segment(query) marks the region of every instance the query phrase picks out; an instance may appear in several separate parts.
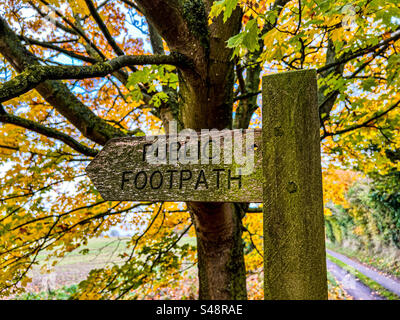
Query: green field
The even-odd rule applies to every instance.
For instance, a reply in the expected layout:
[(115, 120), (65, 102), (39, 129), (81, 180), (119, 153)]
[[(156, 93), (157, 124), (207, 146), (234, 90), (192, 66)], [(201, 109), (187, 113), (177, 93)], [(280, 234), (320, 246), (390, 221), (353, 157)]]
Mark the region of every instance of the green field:
[[(25, 294), (21, 294), (15, 297), (9, 297), (13, 299), (31, 300), (44, 299), (67, 299), (72, 293), (76, 291), (78, 283), (85, 279), (90, 270), (97, 268), (102, 268), (108, 265), (122, 262), (121, 254), (125, 253), (129, 254), (131, 249), (126, 248), (127, 243), (132, 238), (117, 238), (112, 237), (108, 238), (97, 238), (88, 240), (88, 244), (80, 247), (68, 253), (63, 257), (58, 259), (55, 265), (51, 266), (57, 259), (51, 258), (47, 260), (48, 252), (44, 252), (38, 255), (38, 264), (34, 266), (30, 273), (33, 281), (27, 285)], [(188, 243), (192, 245), (196, 244), (195, 238), (189, 237), (183, 237), (178, 244), (182, 245)], [(43, 272), (42, 266), (50, 266), (51, 272), (47, 273)]]
[[(119, 255), (126, 251), (126, 245), (130, 238), (97, 238), (88, 240), (88, 244), (80, 247), (66, 254), (57, 264), (57, 266), (63, 266), (76, 264), (80, 263), (101, 264), (111, 263), (120, 261)], [(38, 255), (38, 261), (43, 264), (48, 255), (48, 252), (44, 252)], [(50, 259), (51, 263), (56, 259)]]
[[(131, 238), (126, 237), (124, 238), (112, 238), (114, 237), (106, 238), (101, 238), (89, 239), (88, 244), (80, 247), (68, 253), (62, 258), (61, 258), (57, 264), (58, 267), (83, 263), (94, 264), (99, 264), (116, 263), (122, 260), (119, 256), (125, 252), (130, 254), (130, 249), (125, 248)], [(193, 237), (184, 237), (180, 240), (179, 245), (182, 245), (187, 243), (191, 245), (196, 245), (196, 239)], [(48, 252), (44, 252), (38, 255), (38, 261), (42, 266), (48, 256)], [(56, 259), (49, 259), (50, 263)]]

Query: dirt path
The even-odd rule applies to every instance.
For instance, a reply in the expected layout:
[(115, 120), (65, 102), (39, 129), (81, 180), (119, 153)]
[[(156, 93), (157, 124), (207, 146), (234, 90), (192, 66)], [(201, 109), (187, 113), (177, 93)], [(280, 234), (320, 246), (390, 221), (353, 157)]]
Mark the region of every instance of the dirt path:
[(370, 278), (384, 287), (388, 290), (400, 296), (400, 281), (389, 277), (374, 270), (343, 255), (327, 249), (327, 253), (340, 260), (350, 266), (356, 269), (365, 275)]
[(384, 300), (384, 298), (373, 292), (369, 287), (365, 285), (361, 282), (354, 276), (338, 266), (334, 263), (327, 259), (327, 269), (336, 279), (342, 286), (346, 293), (351, 296), (355, 300)]

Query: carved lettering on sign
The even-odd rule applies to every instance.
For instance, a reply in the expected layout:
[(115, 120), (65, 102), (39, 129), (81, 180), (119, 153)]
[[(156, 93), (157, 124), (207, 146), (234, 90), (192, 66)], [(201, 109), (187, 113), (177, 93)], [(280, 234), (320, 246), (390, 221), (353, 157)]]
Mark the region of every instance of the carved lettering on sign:
[[(118, 138), (110, 140), (99, 154), (86, 169), (89, 176), (102, 196), (106, 200), (157, 201), (197, 201), (220, 202), (262, 202), (261, 165), (261, 132), (257, 130), (251, 132), (253, 140), (250, 146), (245, 138), (249, 131), (245, 130), (239, 134), (238, 131), (224, 131), (220, 134), (216, 133), (209, 135), (199, 133), (194, 140), (181, 137), (158, 136)], [(226, 140), (227, 136), (233, 139)], [(240, 157), (241, 153), (246, 156)]]

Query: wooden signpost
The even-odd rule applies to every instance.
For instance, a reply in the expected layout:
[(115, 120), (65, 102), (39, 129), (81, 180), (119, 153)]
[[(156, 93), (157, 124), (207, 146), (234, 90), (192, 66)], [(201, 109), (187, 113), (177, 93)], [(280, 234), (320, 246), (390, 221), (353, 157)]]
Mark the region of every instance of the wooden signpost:
[(262, 90), (263, 96), (263, 179), (264, 269), (264, 299), (327, 299), (327, 281), (323, 205), (319, 121), (316, 74), (315, 70), (303, 70), (276, 74), (264, 77)]
[[(261, 130), (253, 131), (254, 141), (250, 145), (246, 146), (246, 129), (240, 136), (242, 143), (241, 154), (246, 155), (246, 147), (255, 155), (251, 158), (242, 157), (255, 167), (247, 175), (245, 161), (241, 164), (235, 162), (233, 151), (231, 165), (224, 160), (224, 154), (226, 147), (225, 139), (230, 138), (233, 142), (229, 148), (234, 151), (234, 131), (222, 131), (211, 136), (207, 134), (197, 134), (193, 150), (196, 156), (182, 165), (183, 156), (189, 153), (189, 148), (185, 148), (187, 143), (186, 137), (178, 137), (174, 138), (167, 136), (114, 138), (110, 140), (103, 149), (89, 165), (86, 170), (90, 178), (102, 196), (104, 200), (127, 201), (172, 201), (211, 202), (262, 202), (262, 180)], [(156, 163), (148, 163), (149, 154), (154, 153)]]
[[(213, 135), (197, 133), (194, 144), (184, 136), (132, 137), (111, 139), (86, 169), (90, 178), (105, 200), (134, 201), (249, 202), (263, 202), (264, 236), (264, 287), (265, 299), (271, 300), (280, 299), (327, 299), (326, 265), (319, 128), (316, 75), (315, 70), (302, 70), (271, 75), (263, 78), (263, 129), (254, 132), (244, 130), (240, 144), (226, 143), (225, 138), (237, 135), (238, 131), (224, 131)], [(224, 158), (226, 150), (233, 152), (232, 161), (213, 161)], [(235, 157), (239, 150), (240, 156), (247, 151), (246, 158)], [(254, 135), (254, 140), (246, 139), (250, 134)], [(214, 142), (220, 142), (219, 147), (214, 147)]]

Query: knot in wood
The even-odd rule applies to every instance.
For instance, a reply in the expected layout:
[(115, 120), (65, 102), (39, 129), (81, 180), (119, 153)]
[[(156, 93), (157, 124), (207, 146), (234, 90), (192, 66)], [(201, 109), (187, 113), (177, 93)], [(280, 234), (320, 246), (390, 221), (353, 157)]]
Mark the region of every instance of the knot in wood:
[(279, 126), (277, 127), (275, 127), (274, 130), (274, 134), (276, 137), (280, 137), (284, 135), (284, 133), (281, 127)]
[(293, 193), (297, 192), (298, 188), (297, 184), (295, 182), (291, 181), (288, 183), (287, 190), (289, 193)]

